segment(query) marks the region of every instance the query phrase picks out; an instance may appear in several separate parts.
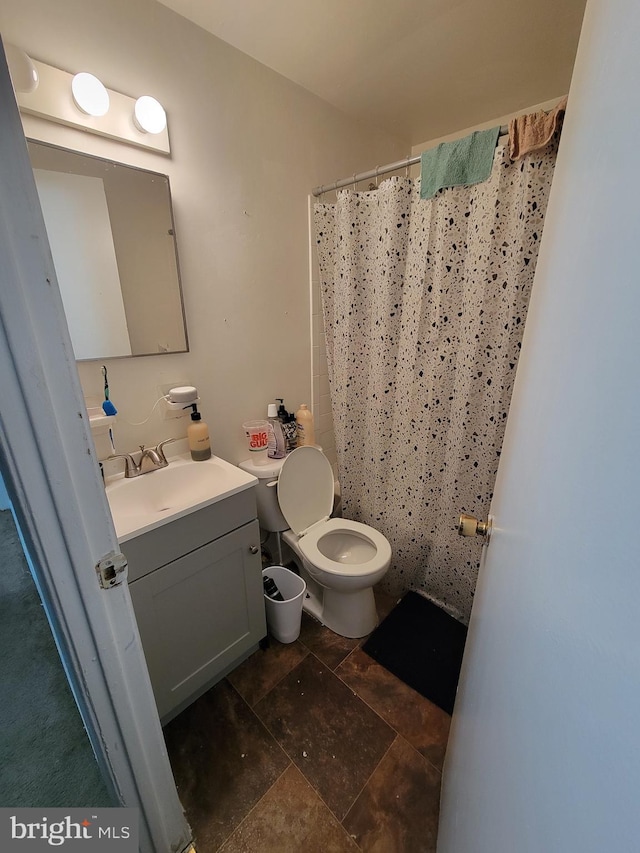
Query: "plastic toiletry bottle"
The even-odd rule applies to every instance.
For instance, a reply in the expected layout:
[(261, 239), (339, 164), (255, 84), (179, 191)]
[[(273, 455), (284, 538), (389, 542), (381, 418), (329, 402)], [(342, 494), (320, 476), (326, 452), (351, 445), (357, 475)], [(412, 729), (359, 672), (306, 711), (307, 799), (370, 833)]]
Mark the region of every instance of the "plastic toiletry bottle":
[(306, 404), (301, 404), (296, 414), (296, 419), (298, 438), (298, 446), (306, 446), (315, 444), (314, 424), (312, 413)]
[(202, 419), (194, 403), (191, 415), (191, 423), (187, 430), (187, 437), (192, 460), (197, 461), (205, 461), (211, 457), (211, 452), (209, 432), (207, 424)]
[(280, 601), (285, 601), (275, 582), (270, 576), (266, 575), (263, 578), (264, 594), (273, 600)]
[(296, 449), (298, 445), (298, 435), (295, 414), (292, 412), (288, 414), (287, 420), (283, 428), (284, 429), (288, 444), (288, 452)]
[(286, 441), (281, 422), (278, 417), (276, 403), (268, 404), (267, 416), (270, 427), (268, 434), (268, 457), (274, 459), (280, 459), (285, 457), (286, 453)]
[(284, 402), (282, 398), (275, 398), (280, 404), (278, 408), (278, 417), (281, 423), (286, 442), (286, 450), (288, 454), (297, 447), (297, 427), (294, 414), (288, 412), (284, 406)]

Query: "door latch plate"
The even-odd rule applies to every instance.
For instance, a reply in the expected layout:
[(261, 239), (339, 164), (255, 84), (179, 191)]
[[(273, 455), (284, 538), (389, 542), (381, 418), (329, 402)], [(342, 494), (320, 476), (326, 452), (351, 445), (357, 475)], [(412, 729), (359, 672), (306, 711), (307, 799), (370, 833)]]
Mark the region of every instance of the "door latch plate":
[(109, 589), (120, 584), (127, 579), (128, 571), (128, 565), (126, 557), (122, 553), (114, 552), (109, 553), (99, 561), (95, 568), (98, 576), (99, 584), (102, 589)]

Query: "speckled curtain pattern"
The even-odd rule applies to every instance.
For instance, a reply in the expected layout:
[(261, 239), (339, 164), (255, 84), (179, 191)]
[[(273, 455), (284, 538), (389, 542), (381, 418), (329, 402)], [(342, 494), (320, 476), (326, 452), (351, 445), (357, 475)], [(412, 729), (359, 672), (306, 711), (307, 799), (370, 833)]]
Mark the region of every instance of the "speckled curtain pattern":
[(480, 558), (480, 542), (456, 536), (456, 522), (460, 511), (486, 518), (490, 505), (554, 167), (557, 144), (512, 163), (502, 142), (497, 148), (491, 177), (483, 184), (440, 191), (432, 201), (419, 199), (420, 182), (397, 176), (384, 181), (376, 192), (340, 191), (336, 204), (316, 204), (315, 220), (332, 403), (344, 516), (372, 525), (387, 535), (393, 550), (392, 565), (382, 585), (396, 595), (410, 589), (419, 589), (462, 621), (468, 621)]

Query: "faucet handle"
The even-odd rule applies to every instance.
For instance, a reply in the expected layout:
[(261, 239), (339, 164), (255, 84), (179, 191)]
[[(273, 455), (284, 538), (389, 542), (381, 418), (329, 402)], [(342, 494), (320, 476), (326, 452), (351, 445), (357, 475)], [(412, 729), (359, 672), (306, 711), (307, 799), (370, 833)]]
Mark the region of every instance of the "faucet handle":
[(138, 476), (140, 473), (140, 466), (137, 466), (133, 458), (130, 454), (118, 454), (107, 457), (108, 460), (119, 459), (125, 459), (125, 478), (130, 478)]
[(157, 453), (161, 460), (168, 464), (166, 457), (164, 453), (164, 446), (170, 443), (181, 440), (177, 438), (170, 438), (160, 442), (155, 448)]

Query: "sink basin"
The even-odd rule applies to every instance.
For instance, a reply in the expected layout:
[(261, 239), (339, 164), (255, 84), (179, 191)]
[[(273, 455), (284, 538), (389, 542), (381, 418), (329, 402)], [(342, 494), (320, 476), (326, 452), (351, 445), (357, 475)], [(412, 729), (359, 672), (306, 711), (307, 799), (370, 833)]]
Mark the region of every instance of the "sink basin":
[(202, 462), (193, 462), (188, 453), (172, 458), (168, 467), (129, 479), (120, 476), (107, 484), (106, 493), (119, 541), (123, 542), (175, 519), (251, 487), (257, 483), (256, 478), (222, 459), (214, 457)]

